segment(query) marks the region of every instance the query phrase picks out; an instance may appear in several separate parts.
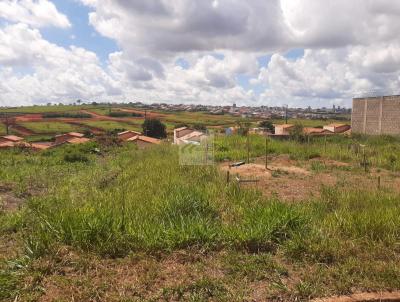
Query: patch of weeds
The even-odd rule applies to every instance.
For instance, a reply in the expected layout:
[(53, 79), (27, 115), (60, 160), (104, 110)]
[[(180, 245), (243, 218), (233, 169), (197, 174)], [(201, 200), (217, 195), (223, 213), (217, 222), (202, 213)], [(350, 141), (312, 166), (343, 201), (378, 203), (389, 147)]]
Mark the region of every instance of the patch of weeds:
[(296, 292), (295, 293), (297, 297), (304, 299), (310, 299), (316, 292), (315, 284), (305, 281), (300, 281), (300, 282), (296, 284), (295, 289)]
[(311, 164), (311, 170), (315, 172), (321, 172), (326, 170), (327, 169), (327, 165), (326, 167), (325, 163), (318, 161), (313, 161)]
[(279, 276), (287, 276), (288, 274), (287, 269), (277, 264), (272, 257), (271, 254), (264, 253), (260, 254), (247, 254), (231, 252), (223, 260), (223, 266), (227, 274), (235, 277), (236, 278), (247, 278), (250, 282), (257, 281), (266, 279), (270, 279), (274, 281), (279, 280)]
[(202, 279), (198, 280), (192, 284), (173, 287), (168, 288), (164, 288), (162, 294), (163, 298), (168, 301), (172, 300), (181, 301), (181, 300), (188, 301), (231, 301), (228, 294), (228, 291), (221, 281), (207, 278)]
[(67, 152), (64, 156), (64, 161), (70, 163), (80, 162), (83, 163), (89, 162), (89, 158), (84, 154), (82, 152), (76, 151), (69, 151), (71, 152)]
[(285, 176), (289, 175), (289, 172), (288, 172), (284, 170), (278, 169), (273, 171), (272, 172), (272, 177), (276, 177), (276, 178), (281, 176)]

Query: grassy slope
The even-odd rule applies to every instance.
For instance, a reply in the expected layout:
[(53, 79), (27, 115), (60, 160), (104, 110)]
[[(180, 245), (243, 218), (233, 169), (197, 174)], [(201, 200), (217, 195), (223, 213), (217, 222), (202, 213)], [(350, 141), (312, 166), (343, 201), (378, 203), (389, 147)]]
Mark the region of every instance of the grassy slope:
[(73, 131), (77, 131), (81, 130), (79, 126), (77, 126), (61, 122), (23, 122), (19, 124), (35, 132), (36, 133), (64, 133)]
[(132, 125), (133, 122), (130, 120), (130, 124), (126, 123), (114, 121), (82, 121), (81, 123), (89, 126), (94, 127), (100, 128), (106, 130), (122, 129), (131, 130), (137, 130), (141, 129), (141, 122), (139, 121), (138, 120), (137, 125)]
[[(39, 288), (53, 284), (66, 290), (57, 294), (67, 300), (69, 294), (86, 301), (95, 293), (100, 300), (120, 301), (119, 289), (102, 285), (121, 282), (118, 272), (126, 266), (139, 270), (134, 292), (126, 290), (123, 298), (196, 300), (239, 301), (254, 294), (261, 285), (264, 290), (261, 298), (279, 296), (291, 300), (335, 293), (345, 293), (354, 290), (399, 289), (400, 261), (398, 251), (400, 236), (400, 196), (390, 191), (366, 191), (362, 188), (350, 188), (343, 183), (331, 188), (323, 189), (321, 198), (296, 204), (286, 204), (276, 200), (267, 200), (256, 191), (241, 190), (234, 184), (227, 185), (214, 167), (183, 167), (178, 164), (177, 149), (165, 146), (145, 151), (137, 151), (128, 146), (118, 150), (111, 150), (105, 158), (98, 158), (90, 152), (91, 146), (71, 146), (38, 154), (3, 152), (0, 158), (0, 184), (13, 184), (13, 192), (18, 196), (31, 196), (25, 210), (14, 214), (0, 214), (0, 231), (2, 235), (22, 234), (25, 239), (26, 250), (30, 260), (21, 258), (16, 266), (3, 266), (0, 277), (0, 298), (12, 297), (17, 292), (26, 299), (43, 295)], [(170, 275), (163, 275), (165, 262), (173, 263), (176, 251), (183, 251), (191, 258), (178, 265), (183, 270)], [(82, 162), (65, 162), (66, 154), (79, 154), (75, 158), (89, 160)], [(66, 245), (78, 256), (70, 260), (71, 254), (61, 252)], [(59, 275), (65, 266), (78, 273)], [(282, 150), (294, 150), (298, 147), (281, 143)], [(94, 268), (103, 272), (100, 280), (94, 274)], [(110, 257), (126, 257), (124, 260), (106, 260)], [(164, 278), (178, 279), (169, 284)], [(18, 289), (20, 283), (25, 283), (25, 290)]]
[(4, 124), (2, 123), (0, 123), (0, 135), (2, 135), (6, 134), (6, 128)]

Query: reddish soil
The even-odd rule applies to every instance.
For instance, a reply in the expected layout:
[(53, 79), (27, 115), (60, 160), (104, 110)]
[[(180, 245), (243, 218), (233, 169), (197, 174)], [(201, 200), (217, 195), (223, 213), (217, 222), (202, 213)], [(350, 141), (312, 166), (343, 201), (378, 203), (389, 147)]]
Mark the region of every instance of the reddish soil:
[(87, 125), (87, 124), (80, 123), (75, 121), (72, 121), (67, 123), (75, 126), (79, 126), (80, 127), (89, 129), (94, 135), (100, 135), (105, 133), (104, 129)]
[(147, 112), (132, 109), (120, 108), (116, 108), (119, 110), (125, 112), (135, 113), (140, 114), (144, 116), (146, 113), (147, 118), (161, 118), (166, 116), (167, 115), (153, 112), (145, 111)]
[(18, 135), (23, 136), (28, 136), (36, 134), (35, 132), (29, 129), (18, 124), (13, 124), (11, 127), (11, 128), (13, 131), (18, 133)]

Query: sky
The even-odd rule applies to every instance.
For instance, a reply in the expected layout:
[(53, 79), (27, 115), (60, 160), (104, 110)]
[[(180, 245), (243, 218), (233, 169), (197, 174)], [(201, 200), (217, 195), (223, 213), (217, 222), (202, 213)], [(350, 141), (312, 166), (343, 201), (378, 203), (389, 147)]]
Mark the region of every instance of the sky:
[(400, 0), (145, 0), (0, 0), (0, 106), (14, 106), (53, 103), (70, 103), (79, 99), (86, 102), (113, 102), (178, 103), (219, 105), (266, 106), (316, 107), (351, 106), (351, 99), (356, 96), (376, 94), (400, 94)]

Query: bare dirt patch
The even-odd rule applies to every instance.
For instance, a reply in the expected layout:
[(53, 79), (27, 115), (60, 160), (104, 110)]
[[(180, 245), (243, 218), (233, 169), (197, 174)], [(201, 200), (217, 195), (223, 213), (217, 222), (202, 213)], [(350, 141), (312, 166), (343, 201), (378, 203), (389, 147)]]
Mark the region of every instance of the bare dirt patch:
[(3, 192), (2, 194), (0, 190), (0, 211), (9, 212), (17, 211), (19, 208), (24, 202), (24, 200), (15, 196), (15, 195), (10, 192)]
[(247, 164), (237, 167), (229, 167), (229, 163), (225, 163), (220, 166), (223, 173), (230, 172), (230, 180), (235, 181), (237, 176), (240, 180), (250, 181), (239, 184), (244, 187), (252, 187), (258, 189), (267, 197), (276, 197), (282, 200), (289, 201), (301, 201), (320, 196), (321, 188), (327, 186), (334, 186), (337, 184), (343, 184), (349, 188), (362, 188), (366, 190), (389, 189), (400, 193), (400, 175), (383, 169), (376, 170), (376, 169), (371, 170), (366, 173), (357, 165), (353, 166), (349, 163), (320, 158), (304, 162), (297, 162), (284, 155), (268, 158), (268, 170), (265, 169), (265, 158), (261, 158), (255, 159), (254, 163)]
[(348, 296), (333, 297), (320, 299), (315, 299), (311, 301), (313, 302), (379, 302), (399, 302), (400, 300), (400, 292), (384, 292), (380, 293), (361, 293)]

